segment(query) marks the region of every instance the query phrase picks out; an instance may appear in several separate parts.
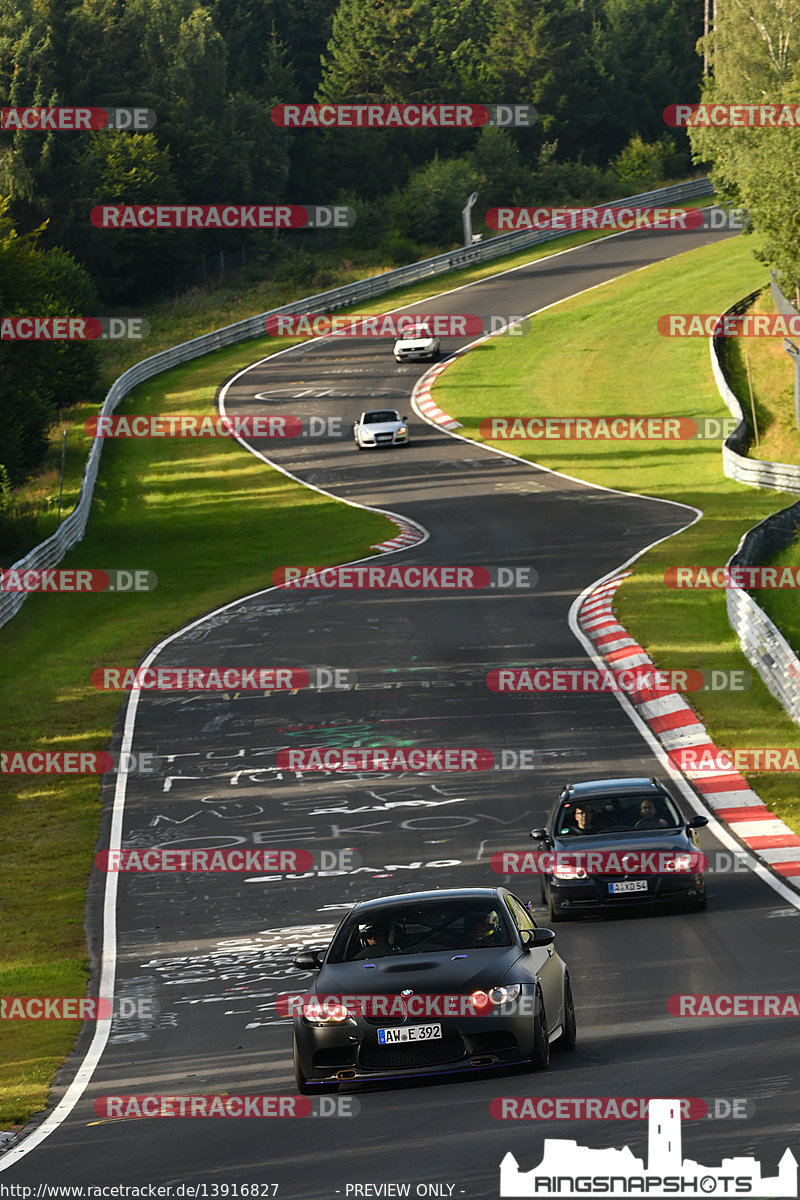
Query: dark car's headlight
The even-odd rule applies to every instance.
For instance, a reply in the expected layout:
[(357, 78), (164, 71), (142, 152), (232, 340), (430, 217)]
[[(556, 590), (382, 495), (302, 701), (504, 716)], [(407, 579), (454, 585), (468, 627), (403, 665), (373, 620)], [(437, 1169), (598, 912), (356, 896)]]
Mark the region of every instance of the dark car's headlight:
[(514, 985), (495, 986), (486, 991), (478, 989), (470, 995), (470, 1001), (475, 1011), (479, 1013), (486, 1013), (497, 1007), (516, 1001), (521, 996), (522, 984), (512, 984)]
[(308, 1023), (321, 1026), (332, 1026), (347, 1023), (355, 1023), (354, 1015), (342, 1004), (329, 1001), (310, 1001), (303, 1004), (302, 1012), (304, 1018)]
[(583, 867), (574, 865), (567, 862), (562, 862), (557, 860), (553, 866), (552, 873), (555, 879), (565, 880), (584, 879), (588, 877), (588, 873)]

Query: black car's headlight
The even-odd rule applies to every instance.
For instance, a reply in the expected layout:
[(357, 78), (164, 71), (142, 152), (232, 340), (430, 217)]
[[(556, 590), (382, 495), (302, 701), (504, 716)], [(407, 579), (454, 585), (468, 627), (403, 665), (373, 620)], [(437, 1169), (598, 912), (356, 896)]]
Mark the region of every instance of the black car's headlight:
[(588, 877), (588, 873), (583, 867), (557, 860), (553, 866), (552, 874), (554, 878), (561, 880), (565, 880), (584, 879)]
[(514, 985), (495, 986), (486, 991), (478, 989), (470, 995), (470, 1002), (476, 1013), (489, 1013), (493, 1008), (514, 1002), (520, 997), (522, 990), (522, 984), (512, 984)]
[(321, 1001), (313, 1000), (303, 1004), (302, 1013), (304, 1018), (308, 1023), (320, 1026), (333, 1026), (356, 1022), (354, 1016), (345, 1005), (325, 1000)]

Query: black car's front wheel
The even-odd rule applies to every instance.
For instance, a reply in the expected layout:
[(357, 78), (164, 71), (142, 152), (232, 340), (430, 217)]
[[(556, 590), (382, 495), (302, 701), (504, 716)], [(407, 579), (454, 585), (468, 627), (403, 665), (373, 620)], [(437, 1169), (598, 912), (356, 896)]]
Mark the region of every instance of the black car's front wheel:
[(565, 919), (561, 908), (554, 900), (552, 888), (548, 886), (547, 893), (548, 916), (549, 922), (556, 923)]
[(561, 1034), (554, 1044), (560, 1050), (574, 1050), (577, 1040), (577, 1027), (569, 974), (565, 971), (564, 982), (564, 1017)]
[(532, 1069), (546, 1069), (550, 1062), (550, 1046), (548, 1034), (547, 1023), (542, 994), (540, 989), (537, 985), (535, 996), (535, 1012), (533, 1028), (533, 1042), (530, 1062)]

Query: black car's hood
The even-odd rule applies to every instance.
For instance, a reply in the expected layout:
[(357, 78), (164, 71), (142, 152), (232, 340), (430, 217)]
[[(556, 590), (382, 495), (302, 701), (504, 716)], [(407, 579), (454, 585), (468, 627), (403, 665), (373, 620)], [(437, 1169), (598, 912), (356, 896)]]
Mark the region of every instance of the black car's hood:
[(383, 994), (394, 995), (409, 987), (417, 994), (468, 994), (479, 988), (488, 988), (498, 984), (523, 953), (517, 945), (509, 947), (421, 954), (395, 955), (343, 963), (326, 964), (319, 973), (312, 990), (319, 995), (357, 994), (362, 995)]

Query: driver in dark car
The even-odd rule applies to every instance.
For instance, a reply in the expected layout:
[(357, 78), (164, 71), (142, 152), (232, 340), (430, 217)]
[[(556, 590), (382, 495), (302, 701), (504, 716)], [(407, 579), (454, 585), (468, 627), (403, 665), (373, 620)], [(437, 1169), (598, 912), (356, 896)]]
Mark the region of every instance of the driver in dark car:
[(636, 823), (636, 828), (652, 828), (667, 827), (667, 821), (659, 816), (655, 801), (652, 798), (646, 797), (641, 802), (639, 808), (639, 818)]
[(498, 913), (493, 910), (489, 912), (477, 912), (469, 914), (464, 921), (465, 934), (474, 948), (494, 945), (499, 940), (500, 928), (500, 921)]
[(355, 959), (379, 957), (394, 953), (394, 949), (389, 942), (387, 929), (384, 925), (374, 924), (365, 927), (360, 936), (361, 948), (355, 955)]

